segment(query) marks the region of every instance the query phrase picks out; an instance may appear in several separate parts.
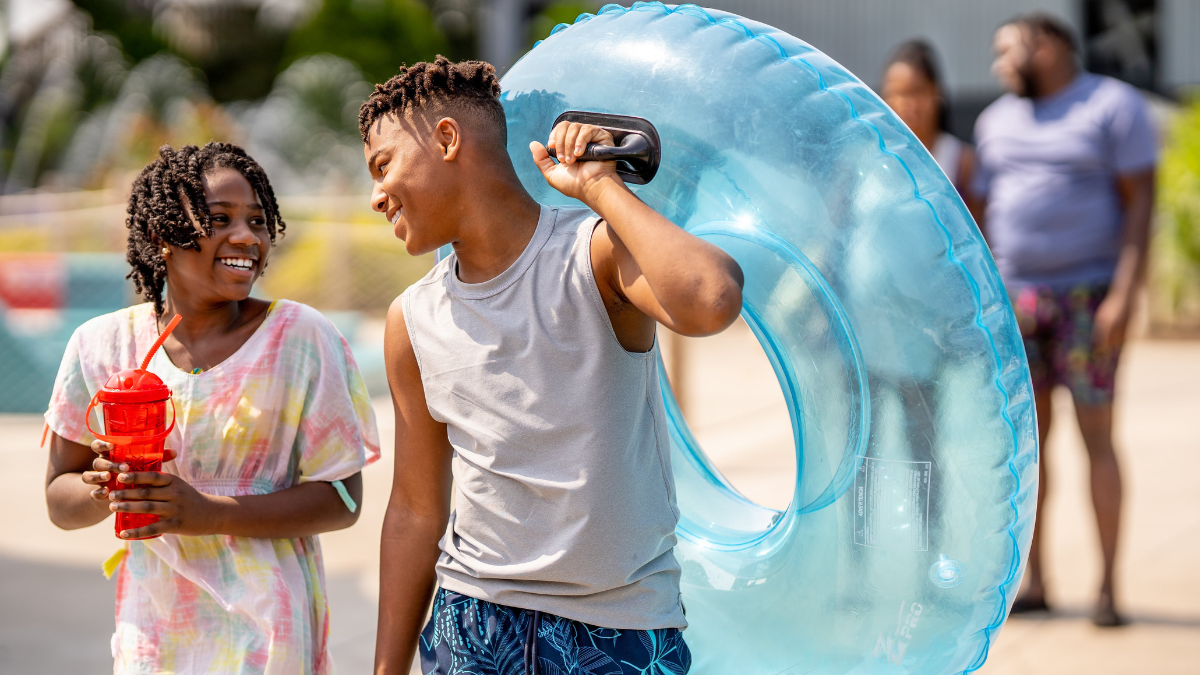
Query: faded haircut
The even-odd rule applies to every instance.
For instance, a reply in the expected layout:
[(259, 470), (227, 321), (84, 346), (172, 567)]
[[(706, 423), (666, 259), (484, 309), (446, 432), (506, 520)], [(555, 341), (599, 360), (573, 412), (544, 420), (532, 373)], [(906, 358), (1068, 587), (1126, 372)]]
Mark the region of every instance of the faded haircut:
[(364, 143), (369, 143), (370, 128), (380, 119), (389, 115), (402, 116), (427, 109), (468, 115), (483, 123), (494, 132), (501, 147), (507, 142), (504, 110), (499, 99), (501, 89), (493, 65), (480, 61), (452, 62), (439, 54), (433, 62), (421, 62), (401, 68), (399, 73), (384, 83), (376, 85), (374, 90), (359, 110), (359, 129)]

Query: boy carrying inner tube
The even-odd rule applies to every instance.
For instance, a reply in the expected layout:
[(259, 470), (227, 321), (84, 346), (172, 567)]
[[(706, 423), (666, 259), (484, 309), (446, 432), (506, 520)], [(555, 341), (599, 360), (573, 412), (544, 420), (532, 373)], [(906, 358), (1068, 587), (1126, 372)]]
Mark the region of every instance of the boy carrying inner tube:
[[(689, 235), (637, 199), (624, 185), (611, 162), (576, 162), (589, 142), (612, 145), (612, 136), (597, 127), (563, 122), (552, 131), (547, 144), (563, 161), (556, 164), (541, 143), (530, 143), (531, 156), (550, 185), (589, 209), (541, 206), (523, 189), (507, 151), (506, 124), (493, 67), (481, 62), (452, 63), (441, 57), (406, 68), (372, 93), (358, 117), (373, 183), (372, 208), (386, 215), (410, 254), (421, 255), (451, 243), (455, 251), (395, 301), (388, 314), (385, 351), (396, 416), (396, 472), (383, 530), (376, 673), (407, 673), (419, 643), (422, 671), (428, 675), (688, 672), (691, 658), (680, 632), (686, 625), (679, 589), (680, 568), (673, 555), (677, 517), (665, 415), (658, 385), (655, 322), (690, 337), (713, 334), (731, 325), (741, 310), (742, 270), (718, 247)], [(421, 630), (432, 595), (433, 615)]]

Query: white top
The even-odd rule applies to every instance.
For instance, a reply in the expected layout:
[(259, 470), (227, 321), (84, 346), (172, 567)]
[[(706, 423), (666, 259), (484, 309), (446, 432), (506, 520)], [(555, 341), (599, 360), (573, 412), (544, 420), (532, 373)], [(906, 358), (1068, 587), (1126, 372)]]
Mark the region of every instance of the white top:
[(431, 416), (446, 425), (454, 451), (455, 511), (439, 547), (438, 582), (447, 590), (499, 604), (540, 611), (606, 628), (647, 630), (686, 626), (679, 595), (680, 568), (673, 554), (678, 513), (670, 464), (668, 429), (658, 383), (657, 344), (649, 353), (628, 353), (618, 341), (593, 276), (589, 243), (598, 219), (588, 210), (543, 207), (537, 228), (525, 251), (505, 272), (481, 284), (465, 284), (456, 277), (456, 255), (450, 255), (403, 295), (405, 316)]
[(945, 132), (939, 132), (931, 153), (937, 163), (957, 190), (961, 193), (963, 188), (961, 184), (962, 158), (965, 147), (965, 143), (953, 135)]

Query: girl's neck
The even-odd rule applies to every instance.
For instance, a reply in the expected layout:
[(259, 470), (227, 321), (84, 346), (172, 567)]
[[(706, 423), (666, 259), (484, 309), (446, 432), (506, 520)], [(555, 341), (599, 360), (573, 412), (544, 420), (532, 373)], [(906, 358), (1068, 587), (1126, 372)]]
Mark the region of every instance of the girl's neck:
[(173, 333), (172, 337), (185, 344), (225, 335), (234, 332), (246, 322), (246, 312), (248, 301), (200, 302), (188, 297), (182, 297), (168, 290), (164, 303), (164, 309), (159, 318), (160, 330), (176, 313), (183, 317), (179, 325)]
[(176, 367), (186, 372), (197, 373), (216, 367), (237, 352), (265, 321), (271, 304), (251, 297), (242, 301), (200, 302), (168, 292), (163, 314), (158, 317), (158, 329), (161, 331), (176, 312), (184, 318), (163, 345), (162, 350)]
[(938, 138), (940, 134), (940, 130), (936, 127), (931, 127), (933, 128), (921, 130), (920, 132), (914, 132), (920, 141), (928, 151), (932, 152)]

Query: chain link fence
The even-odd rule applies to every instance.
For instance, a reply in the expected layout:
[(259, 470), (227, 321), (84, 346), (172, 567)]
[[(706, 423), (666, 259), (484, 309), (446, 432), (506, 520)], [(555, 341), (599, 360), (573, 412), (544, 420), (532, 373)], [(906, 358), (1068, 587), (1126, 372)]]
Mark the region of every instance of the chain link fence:
[[(125, 196), (114, 191), (0, 197), (0, 413), (37, 413), (45, 410), (66, 343), (75, 329), (89, 319), (140, 301), (127, 278), (125, 212)], [(431, 268), (432, 256), (410, 257), (381, 215), (366, 210), (366, 196), (349, 197), (297, 197), (281, 199), (281, 210), (288, 227), (272, 252), (268, 267), (255, 290), (256, 297), (296, 300), (323, 310), (349, 341), (372, 394), (386, 394), (382, 352), (382, 320), (393, 299)]]

